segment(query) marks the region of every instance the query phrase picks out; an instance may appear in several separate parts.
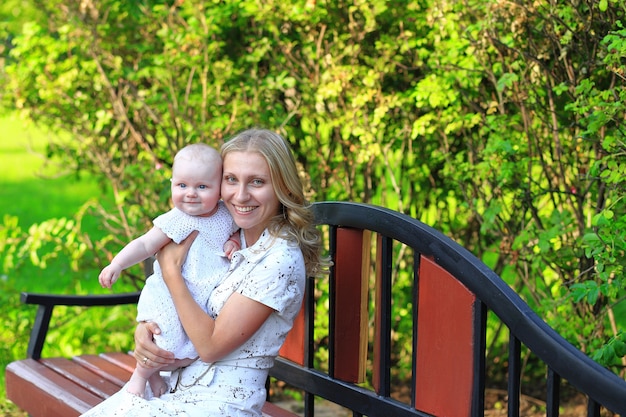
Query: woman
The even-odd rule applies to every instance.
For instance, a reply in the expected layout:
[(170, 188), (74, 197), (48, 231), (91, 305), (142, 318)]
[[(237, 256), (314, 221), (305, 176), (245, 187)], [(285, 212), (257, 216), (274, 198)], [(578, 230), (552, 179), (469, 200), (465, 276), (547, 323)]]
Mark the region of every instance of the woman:
[(139, 323), (135, 335), (136, 344), (135, 357), (142, 366), (160, 369), (174, 369), (169, 382), (170, 391), (159, 398), (150, 398), (146, 389), (146, 399), (127, 393), (124, 389), (84, 415), (165, 416), (259, 416), (266, 397), (265, 384), (268, 373), (301, 305), (306, 276), (319, 274), (327, 264), (320, 258), (321, 240), (304, 197), (303, 189), (291, 151), (282, 137), (268, 130), (253, 129), (241, 133), (222, 146), (223, 172), (221, 192), (223, 200), (241, 231), (242, 249), (233, 255), (229, 270), (209, 298), (205, 312), (193, 299), (182, 277), (181, 268), (195, 233), (179, 245), (169, 244), (157, 255), (164, 278), (185, 331), (198, 351), (199, 359), (189, 365), (175, 362), (172, 354), (157, 347), (151, 338), (160, 332), (156, 323)]

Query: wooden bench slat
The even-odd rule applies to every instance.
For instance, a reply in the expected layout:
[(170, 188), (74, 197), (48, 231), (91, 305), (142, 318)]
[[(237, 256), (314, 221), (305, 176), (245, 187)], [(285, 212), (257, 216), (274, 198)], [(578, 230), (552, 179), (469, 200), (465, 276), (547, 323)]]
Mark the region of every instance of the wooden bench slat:
[(266, 401), (262, 409), (262, 413), (263, 417), (298, 417), (298, 415), (290, 412), (284, 409), (279, 407), (276, 405)]
[(339, 227), (337, 231), (337, 251), (335, 259), (334, 298), (334, 328), (332, 358), (332, 371), (335, 378), (348, 382), (359, 383), (365, 381), (367, 360), (368, 326), (368, 307), (367, 303), (368, 287), (368, 275), (370, 266), (371, 236), (370, 231)]
[(134, 370), (136, 365), (136, 361), (134, 357), (130, 354), (125, 353), (121, 352), (107, 352), (105, 353), (101, 353), (99, 356), (116, 365), (126, 370), (131, 374)]
[(419, 269), (418, 316), (418, 324), (415, 389), (416, 394), (415, 407), (434, 415), (461, 416), (469, 416), (471, 408), (474, 378), (474, 346), (476, 342), (473, 327), (476, 297), (450, 274), (429, 258), (421, 256)]
[(35, 416), (58, 417), (72, 417), (80, 415), (99, 403), (102, 399), (59, 374), (34, 359), (26, 359), (10, 363), (6, 368), (5, 376), (7, 397), (31, 415)]
[(390, 375), (391, 335), (391, 328), (390, 323), (387, 319), (391, 314), (391, 269), (384, 267), (391, 264), (392, 249), (392, 244), (384, 237), (379, 234), (376, 237), (376, 252), (375, 273), (376, 277), (375, 290), (374, 330), (372, 384), (376, 393), (380, 395), (389, 396), (391, 387)]
[(88, 391), (101, 398), (105, 398), (119, 391), (119, 386), (101, 377), (90, 370), (82, 366), (79, 362), (60, 357), (55, 358), (44, 358), (40, 359), (40, 363), (46, 366), (58, 374), (75, 383), (83, 387)]
[(303, 366), (305, 365), (305, 346), (306, 332), (305, 307), (304, 302), (297, 316), (294, 321), (293, 326), (286, 338), (284, 343), (279, 352), (279, 355)]
[(116, 363), (109, 361), (105, 357), (98, 355), (82, 355), (73, 358), (73, 360), (92, 372), (112, 383), (119, 389), (128, 381), (132, 372)]

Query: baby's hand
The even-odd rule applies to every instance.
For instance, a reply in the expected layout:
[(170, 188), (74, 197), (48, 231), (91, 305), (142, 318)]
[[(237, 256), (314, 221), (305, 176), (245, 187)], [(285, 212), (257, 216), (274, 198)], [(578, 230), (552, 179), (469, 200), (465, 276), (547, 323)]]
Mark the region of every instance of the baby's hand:
[(235, 252), (240, 249), (239, 243), (233, 240), (229, 239), (224, 245), (224, 252), (227, 258), (230, 260)]
[(100, 285), (104, 288), (111, 288), (113, 284), (117, 281), (118, 278), (121, 273), (121, 269), (116, 265), (110, 264), (102, 270), (99, 276), (99, 281)]

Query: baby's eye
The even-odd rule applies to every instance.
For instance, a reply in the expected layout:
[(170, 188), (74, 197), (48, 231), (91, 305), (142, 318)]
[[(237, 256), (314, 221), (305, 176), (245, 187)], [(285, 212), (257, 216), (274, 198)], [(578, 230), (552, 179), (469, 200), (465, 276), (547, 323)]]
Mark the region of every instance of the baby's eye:
[(187, 187), (188, 186), (184, 183), (180, 183), (179, 182), (178, 187), (183, 189)]
[(202, 190), (204, 190), (208, 188), (206, 185), (199, 185), (198, 188)]

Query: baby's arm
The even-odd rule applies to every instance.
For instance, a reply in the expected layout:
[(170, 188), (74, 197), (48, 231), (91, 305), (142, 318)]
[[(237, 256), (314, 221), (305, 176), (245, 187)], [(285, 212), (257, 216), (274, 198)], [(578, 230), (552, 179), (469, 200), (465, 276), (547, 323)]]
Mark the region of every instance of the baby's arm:
[(228, 259), (231, 259), (234, 253), (241, 248), (240, 232), (236, 230), (229, 238), (225, 243), (223, 248), (224, 252)]
[(123, 270), (144, 260), (155, 254), (160, 248), (170, 241), (166, 234), (162, 232), (159, 228), (153, 227), (150, 231), (132, 241), (121, 250), (113, 259), (109, 265), (102, 270), (99, 276), (99, 281), (102, 287), (110, 288), (116, 281)]

